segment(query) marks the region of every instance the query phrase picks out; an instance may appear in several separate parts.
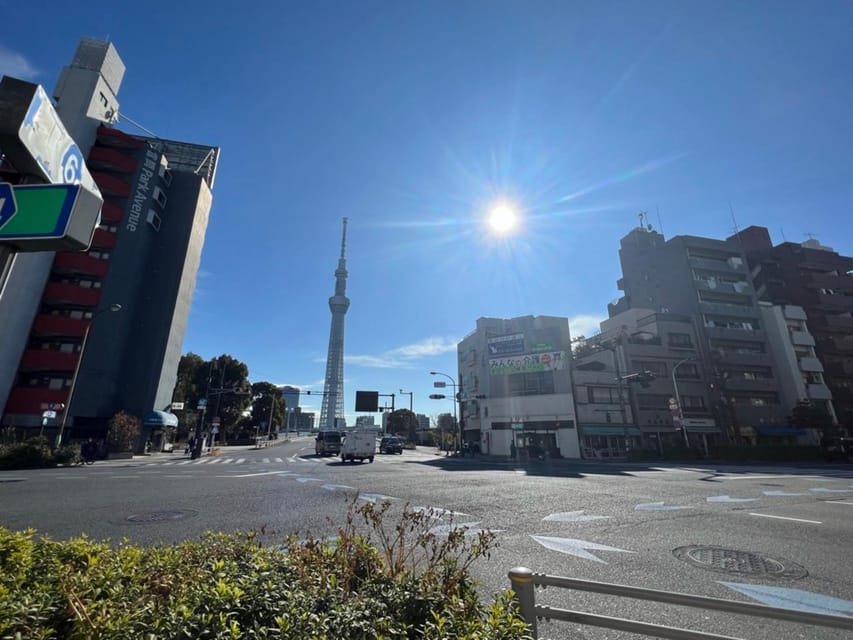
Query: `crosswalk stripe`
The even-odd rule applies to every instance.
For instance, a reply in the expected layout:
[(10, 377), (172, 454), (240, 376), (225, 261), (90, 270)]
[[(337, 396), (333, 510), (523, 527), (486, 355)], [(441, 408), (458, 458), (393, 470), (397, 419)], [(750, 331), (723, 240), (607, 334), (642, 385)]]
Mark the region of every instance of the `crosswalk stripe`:
[(245, 458), (240, 458), (234, 463), (237, 464), (242, 464), (245, 460)]
[(262, 462), (265, 464), (269, 464), (270, 463), (270, 459), (268, 458), (263, 458)]
[(213, 458), (209, 459), (209, 464), (215, 464), (221, 461), (219, 458)]
[(283, 463), (284, 462), (282, 458), (275, 458), (275, 462), (279, 463)]
[(201, 458), (193, 462), (193, 464), (203, 464), (207, 462), (207, 459), (205, 458)]
[(191, 460), (188, 460), (177, 463), (177, 464), (182, 465), (190, 464), (193, 461)]
[(232, 462), (234, 460), (231, 458), (226, 458), (222, 460), (223, 465), (224, 464), (228, 464)]

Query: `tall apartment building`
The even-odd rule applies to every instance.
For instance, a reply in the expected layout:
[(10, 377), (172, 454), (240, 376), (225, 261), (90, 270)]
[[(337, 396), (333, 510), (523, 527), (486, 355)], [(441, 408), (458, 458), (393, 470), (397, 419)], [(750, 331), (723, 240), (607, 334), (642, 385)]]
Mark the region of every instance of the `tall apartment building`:
[(571, 379), (571, 339), (567, 317), (524, 316), (510, 319), (478, 318), (475, 330), (458, 344), (458, 365), (464, 440), (479, 443), (483, 454), (509, 456), (514, 448), (517, 453), (534, 452), (556, 457), (580, 458)]
[[(93, 145), (97, 130), (102, 123), (112, 123), (118, 116), (117, 96), (124, 76), (125, 67), (115, 48), (108, 42), (85, 38), (79, 42), (71, 63), (63, 68), (53, 92), (55, 107), (64, 127), (85, 157)], [(8, 396), (15, 383), (20, 359), (25, 348), (32, 323), (38, 311), (42, 292), (52, 267), (54, 256), (53, 252), (12, 253), (0, 247), (0, 318), (3, 328), (3, 338), (0, 342), (0, 416), (4, 413)], [(0, 181), (17, 183), (24, 179), (4, 157), (0, 148)]]
[[(41, 426), (41, 413), (52, 404), (65, 403), (72, 437), (103, 436), (109, 418), (120, 409), (141, 417), (149, 411), (166, 409), (170, 405), (208, 219), (219, 152), (217, 147), (131, 135), (101, 123), (95, 130), (87, 165), (104, 197), (101, 221), (88, 252), (55, 254), (18, 364), (16, 378), (5, 408), (2, 424), (23, 427)], [(64, 74), (58, 86), (74, 94), (76, 84), (71, 75)], [(56, 431), (56, 422), (47, 426), (47, 432)], [(108, 312), (120, 304), (120, 311)]]
[[(820, 373), (831, 394), (838, 422), (853, 431), (853, 257), (844, 256), (812, 239), (801, 243), (785, 242), (774, 246), (767, 228), (751, 226), (729, 239), (741, 242), (753, 272), (758, 294), (761, 299), (779, 305), (797, 305), (805, 311), (805, 322), (809, 332), (814, 338), (814, 344), (796, 344), (800, 347), (813, 347), (814, 353), (823, 365), (824, 371), (804, 371), (804, 373)], [(808, 358), (812, 356), (803, 349), (797, 358)], [(806, 359), (807, 366), (817, 366)]]
[[(777, 305), (761, 301), (760, 306), (764, 324), (775, 358), (782, 404), (789, 415), (799, 403), (808, 403), (823, 409), (833, 423), (837, 422), (830, 389), (826, 385), (823, 378), (824, 368), (814, 349), (815, 341), (807, 326), (807, 316), (803, 308), (793, 305)], [(790, 437), (800, 437), (805, 441), (812, 444), (819, 444), (821, 434), (805, 432), (792, 426), (788, 431)]]
[(620, 241), (620, 260), (623, 274), (617, 285), (625, 294), (607, 308), (611, 317), (633, 308), (651, 309), (657, 312), (679, 314), (694, 319), (697, 338), (697, 352), (704, 368), (703, 375), (714, 388), (713, 412), (716, 424), (723, 425), (731, 439), (736, 442), (757, 437), (756, 427), (783, 424), (787, 417), (780, 400), (774, 365), (746, 258), (740, 243), (730, 240), (723, 241), (692, 236), (677, 236), (667, 240), (659, 232), (640, 227), (632, 230)]

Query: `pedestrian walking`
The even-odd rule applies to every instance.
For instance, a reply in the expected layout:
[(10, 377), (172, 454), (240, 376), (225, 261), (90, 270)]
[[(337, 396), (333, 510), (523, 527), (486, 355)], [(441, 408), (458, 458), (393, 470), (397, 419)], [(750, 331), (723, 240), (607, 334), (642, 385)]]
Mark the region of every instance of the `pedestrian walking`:
[(510, 445), (510, 452), (511, 458), (514, 462), (516, 459), (517, 453), (516, 446), (514, 441), (512, 441)]

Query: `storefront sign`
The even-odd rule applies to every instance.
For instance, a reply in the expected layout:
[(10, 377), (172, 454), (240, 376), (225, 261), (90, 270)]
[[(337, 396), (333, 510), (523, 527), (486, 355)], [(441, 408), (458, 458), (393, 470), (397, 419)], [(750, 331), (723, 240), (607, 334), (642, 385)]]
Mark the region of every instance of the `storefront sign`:
[(498, 358), (489, 360), (489, 371), (491, 376), (548, 371), (563, 370), (566, 366), (567, 359), (564, 351), (559, 351), (504, 358)]

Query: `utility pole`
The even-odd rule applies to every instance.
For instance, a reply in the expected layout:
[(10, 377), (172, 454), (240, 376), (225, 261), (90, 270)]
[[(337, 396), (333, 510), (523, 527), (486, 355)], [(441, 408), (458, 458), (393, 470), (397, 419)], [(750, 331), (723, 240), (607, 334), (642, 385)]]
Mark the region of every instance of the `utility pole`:
[(404, 392), (401, 388), (399, 392), (402, 395), (409, 395), (410, 399), (410, 411), (413, 412), (413, 392)]

